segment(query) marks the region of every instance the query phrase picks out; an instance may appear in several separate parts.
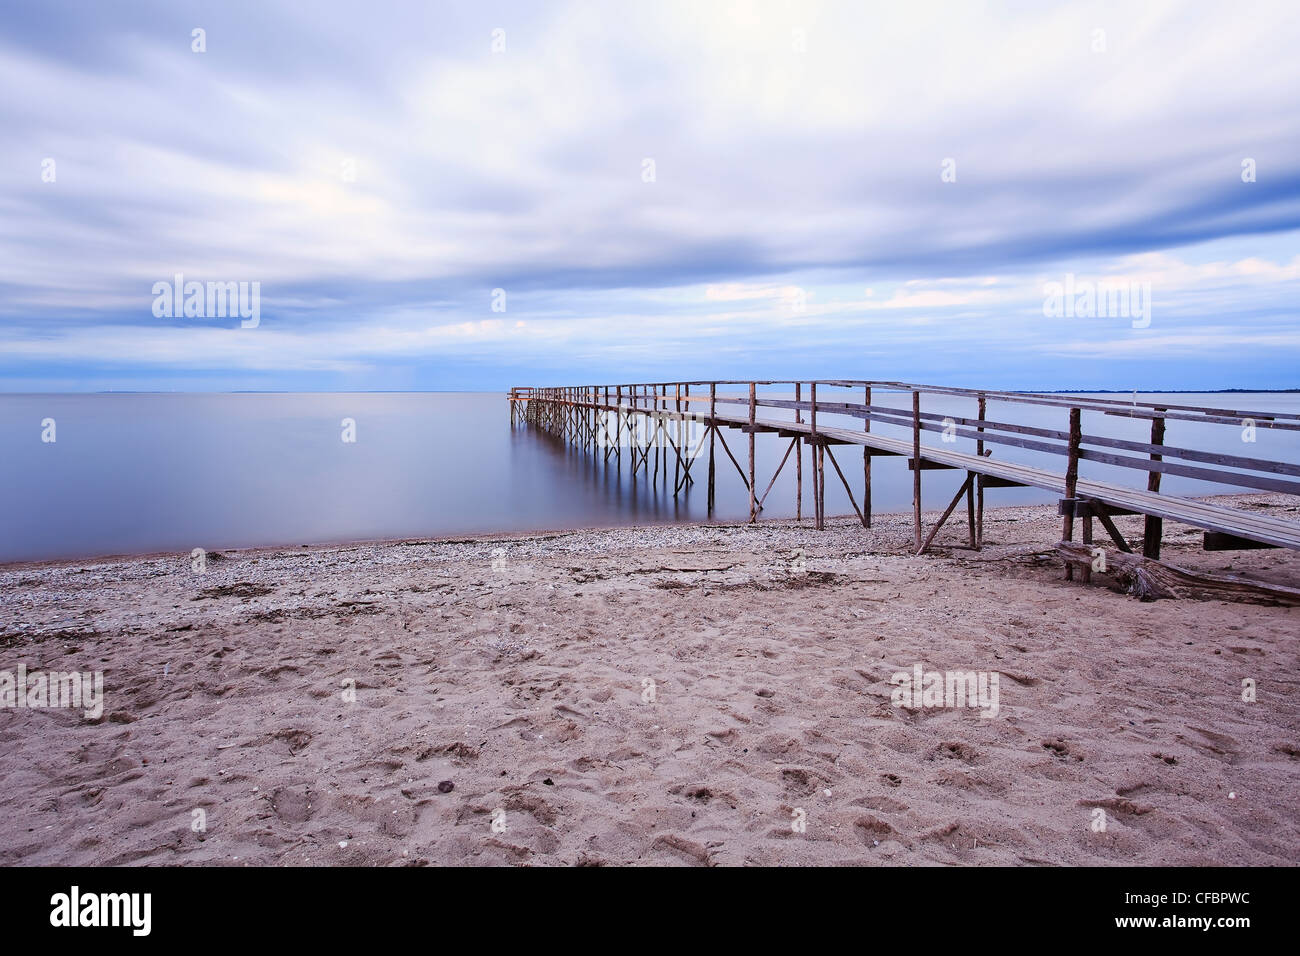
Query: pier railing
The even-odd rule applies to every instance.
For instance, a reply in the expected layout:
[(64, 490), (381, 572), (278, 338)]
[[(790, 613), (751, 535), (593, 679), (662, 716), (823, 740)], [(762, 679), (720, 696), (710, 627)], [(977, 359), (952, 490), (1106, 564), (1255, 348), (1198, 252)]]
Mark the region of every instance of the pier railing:
[[(1205, 547), (1215, 549), (1267, 546), (1300, 548), (1300, 524), (1161, 493), (1161, 476), (1168, 474), (1240, 488), (1300, 495), (1300, 463), (1166, 444), (1165, 429), (1168, 420), (1234, 427), (1253, 438), (1256, 428), (1300, 432), (1300, 413), (1057, 394), (967, 389), (892, 381), (832, 380), (779, 382), (734, 380), (577, 386), (554, 388), (517, 387), (510, 391), (511, 422), (531, 423), (575, 443), (618, 455), (628, 446), (634, 470), (651, 467), (650, 450), (657, 480), (662, 447), (665, 478), (672, 450), (675, 494), (694, 481), (689, 468), (708, 438), (709, 513), (714, 505), (714, 449), (719, 442), (749, 491), (751, 522), (793, 451), (796, 463), (796, 517), (802, 519), (802, 444), (811, 445), (814, 521), (824, 528), (826, 457), (847, 492), (855, 513), (867, 528), (871, 522), (871, 462), (875, 456), (905, 456), (913, 473), (914, 536), (918, 553), (925, 549), (965, 495), (972, 548), (981, 545), (984, 490), (1024, 485), (1060, 493), (1064, 540), (1072, 541), (1074, 518), (1082, 519), (1083, 543), (1092, 543), (1092, 519), (1098, 519), (1121, 551), (1132, 550), (1111, 519), (1120, 514), (1144, 514), (1143, 553), (1148, 558), (1159, 558), (1163, 519), (1177, 520), (1206, 530)], [(921, 521), (921, 473), (933, 469), (965, 469), (966, 479), (934, 528), (923, 539)], [(765, 432), (791, 439), (783, 460), (762, 494), (756, 488), (754, 437)], [(1149, 442), (1083, 432), (1082, 412), (1150, 421)], [(1062, 427), (1056, 428), (988, 416), (988, 404), (1060, 409)], [(1082, 460), (1145, 474), (1145, 489), (1078, 478)], [(863, 448), (862, 506), (832, 449), (853, 444)], [(1061, 457), (1060, 470), (1028, 466), (997, 458), (992, 451), (997, 444)], [(970, 399), (973, 406), (968, 416), (922, 410), (923, 395)], [(748, 469), (741, 466), (722, 436), (722, 428), (741, 430), (749, 442)], [(974, 454), (921, 442), (924, 433), (939, 433), (945, 445), (963, 437), (975, 441)], [(911, 410), (873, 402), (883, 392), (910, 392)], [(911, 430), (910, 442), (872, 432), (872, 423)], [(681, 423), (699, 423), (705, 430), (693, 447), (682, 438)], [(862, 420), (862, 429), (825, 424), (828, 415)], [(793, 398), (760, 393), (773, 387), (793, 388)], [(855, 393), (828, 398), (831, 389)]]

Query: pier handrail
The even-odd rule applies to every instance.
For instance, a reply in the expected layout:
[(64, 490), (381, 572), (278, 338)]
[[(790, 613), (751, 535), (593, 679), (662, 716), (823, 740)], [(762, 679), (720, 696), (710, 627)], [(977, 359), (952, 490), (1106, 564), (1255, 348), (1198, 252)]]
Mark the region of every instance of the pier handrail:
[[(1299, 463), (1164, 444), (1166, 422), (1172, 420), (1253, 429), (1300, 431), (1299, 412), (1252, 410), (1063, 394), (961, 388), (878, 380), (722, 380), (567, 387), (560, 389), (512, 388), (511, 405), (537, 397), (583, 413), (624, 410), (665, 420), (697, 420), (712, 428), (733, 426), (749, 433), (751, 448), (749, 486), (752, 518), (763, 505), (753, 486), (753, 435), (772, 431), (814, 446), (814, 494), (820, 499), (823, 449), (828, 445), (851, 444), (864, 446), (864, 524), (870, 525), (870, 456), (906, 454), (918, 474), (922, 468), (965, 468), (982, 490), (993, 463), (982, 465), (995, 444), (1066, 457), (1065, 488), (1074, 499), (1070, 480), (1082, 460), (1147, 474), (1147, 494), (1160, 495), (1160, 476), (1167, 474), (1235, 487), (1300, 495), (1300, 474)], [(1056, 407), (1069, 414), (1069, 431), (1001, 420), (988, 415), (989, 402)], [(1082, 432), (1079, 415), (1084, 412), (1152, 421), (1149, 442)], [(976, 417), (921, 411), (921, 396), (928, 394), (976, 399)], [(1061, 474), (1017, 467), (1031, 481), (1013, 481), (1006, 467), (999, 467), (1003, 483), (1060, 487)], [(922, 432), (940, 432), (946, 444), (959, 437), (976, 441), (976, 455), (921, 444)], [(873, 391), (911, 393), (911, 410), (872, 402)], [(911, 448), (899, 449), (899, 441), (871, 431), (871, 423), (911, 430)], [(863, 419), (863, 432), (852, 432), (818, 420), (819, 414)], [(827, 399), (827, 388), (863, 389), (861, 402)], [(761, 394), (758, 388), (794, 385), (794, 399)], [(793, 421), (760, 416), (765, 409), (793, 412)], [(1159, 540), (1159, 520), (1148, 511), (1148, 536)], [(745, 394), (719, 394), (718, 386), (744, 386)], [(1153, 511), (1168, 510), (1156, 499), (1144, 499)], [(689, 394), (692, 386), (708, 386), (708, 396)], [(693, 411), (691, 403), (708, 403), (708, 412)], [(832, 464), (853, 496), (833, 453)], [(742, 406), (736, 416), (721, 410), (729, 406)], [(1242, 518), (1246, 538), (1254, 521)], [(1097, 482), (1079, 480), (1084, 487), (1101, 488)], [(1288, 533), (1268, 540), (1289, 539)], [(1119, 493), (1123, 486), (1105, 486)], [(818, 526), (823, 524), (819, 501)]]

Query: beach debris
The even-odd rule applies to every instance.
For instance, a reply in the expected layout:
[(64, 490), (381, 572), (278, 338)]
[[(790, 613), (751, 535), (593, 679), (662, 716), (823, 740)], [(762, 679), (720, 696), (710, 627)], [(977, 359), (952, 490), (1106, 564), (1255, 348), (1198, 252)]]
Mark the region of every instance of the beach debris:
[[(1105, 570), (1127, 593), (1147, 602), (1163, 598), (1190, 598), (1202, 600), (1231, 600), (1288, 606), (1300, 605), (1300, 589), (1249, 579), (1235, 575), (1190, 570), (1160, 561), (1118, 551), (1109, 553)], [(1091, 546), (1062, 541), (1057, 544), (1057, 553), (1069, 563), (1090, 566), (1093, 559)]]
[(439, 792), (444, 794), (452, 792), (454, 788), (454, 782), (451, 780), (443, 780), (436, 785)]

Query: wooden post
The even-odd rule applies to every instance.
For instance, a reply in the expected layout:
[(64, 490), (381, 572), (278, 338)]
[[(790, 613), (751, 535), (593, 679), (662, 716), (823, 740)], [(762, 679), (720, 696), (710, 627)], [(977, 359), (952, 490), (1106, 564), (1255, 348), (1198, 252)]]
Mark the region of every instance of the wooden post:
[(973, 550), (977, 550), (976, 539), (976, 531), (974, 501), (975, 485), (978, 479), (977, 473), (969, 471), (966, 486), (968, 521), (968, 535), (969, 547)]
[[(692, 463), (689, 459), (684, 463), (685, 473), (685, 477), (687, 485), (694, 485), (694, 480), (690, 473), (690, 464)], [(691, 410), (690, 397), (690, 384), (686, 383), (685, 390), (686, 410), (689, 414)], [(685, 431), (687, 438), (682, 439), (684, 443), (688, 440), (691, 428), (679, 426), (679, 431)]]
[(659, 460), (659, 423), (654, 414), (659, 410), (659, 384), (648, 386), (648, 393), (650, 412), (649, 423), (652, 427), (649, 449), (653, 450), (653, 464), (654, 472), (652, 478), (652, 487), (657, 487)]
[(657, 487), (660, 459), (660, 423), (656, 416), (659, 410), (659, 389), (664, 386), (660, 383), (653, 386), (653, 399), (651, 403), (652, 415), (652, 422), (654, 426), (653, 440), (654, 448), (654, 464), (653, 485)]
[[(1091, 554), (1093, 539), (1093, 516), (1090, 508), (1082, 519), (1082, 542)], [(1091, 583), (1091, 564), (1082, 566), (1082, 581), (1085, 583)]]
[(629, 423), (631, 432), (630, 441), (633, 469), (634, 475), (640, 466), (646, 465), (641, 446), (642, 428), (644, 421), (641, 413), (642, 393), (644, 387), (632, 386), (632, 402), (633, 408), (629, 418)]
[[(984, 494), (983, 484), (977, 476), (976, 486), (975, 549), (982, 550), (983, 530)], [(986, 420), (986, 396), (981, 392), (978, 397), (978, 409), (977, 414), (980, 421)], [(977, 456), (984, 457), (984, 441), (980, 438), (977, 442)], [(977, 430), (982, 433), (984, 429), (981, 425)]]
[[(863, 457), (864, 484), (862, 514), (864, 527), (871, 528), (872, 505), (871, 500), (871, 476), (872, 458), (870, 446), (864, 445)], [(871, 386), (864, 386), (864, 404), (870, 407), (872, 392)], [(869, 434), (871, 425), (870, 411), (866, 410), (864, 421), (864, 432)]]
[(821, 530), (823, 525), (822, 507), (823, 503), (821, 493), (822, 484), (819, 479), (821, 466), (825, 463), (819, 453), (821, 446), (817, 436), (817, 401), (816, 396), (817, 384), (814, 380), (810, 385), (810, 429), (812, 453), (811, 457), (813, 469), (814, 525), (816, 529)]
[[(1073, 500), (1076, 494), (1078, 471), (1078, 457), (1081, 435), (1080, 408), (1071, 408), (1069, 418), (1069, 440), (1067, 466), (1065, 481), (1065, 497), (1071, 501), (1064, 518), (1062, 537), (1064, 541), (1071, 541), (1073, 537)], [(1066, 580), (1073, 580), (1073, 566), (1066, 562)]]
[[(1154, 560), (1160, 559), (1163, 520), (1159, 517), (1149, 515), (1145, 517), (1143, 549), (1144, 557)], [(1151, 444), (1160, 445), (1164, 443), (1165, 425), (1165, 418), (1157, 417), (1152, 420)], [(1153, 471), (1148, 474), (1148, 491), (1159, 492), (1162, 477), (1160, 472)], [(1152, 461), (1163, 461), (1163, 455), (1153, 453), (1149, 456)], [(1156, 408), (1157, 412), (1165, 412), (1166, 408)]]
[(710, 408), (709, 413), (710, 443), (708, 475), (708, 515), (712, 518), (715, 502), (715, 453), (716, 423), (715, 419), (716, 411), (716, 383), (710, 383)]
[(921, 465), (920, 450), (921, 446), (920, 433), (920, 391), (913, 389), (912, 394), (913, 418), (913, 500), (914, 522), (914, 542), (918, 554), (922, 547), (921, 504)]
[(756, 383), (752, 382), (749, 385), (749, 423), (750, 429), (748, 435), (748, 471), (750, 510), (750, 523), (756, 522), (757, 508), (755, 485), (755, 435), (754, 428), (756, 420)]
[[(796, 439), (796, 521), (802, 521), (802, 439), (797, 435)], [(801, 401), (801, 383), (795, 382), (795, 400), (797, 404)], [(801, 409), (795, 408), (795, 423), (802, 423)]]
[(819, 517), (817, 526), (818, 530), (824, 530), (826, 513), (825, 494), (825, 447), (824, 440), (819, 440), (817, 447), (817, 492)]
[[(674, 475), (674, 497), (677, 497), (677, 489), (680, 482), (680, 471), (681, 465), (680, 450), (680, 446), (682, 442), (681, 435), (681, 421), (680, 417), (676, 419), (676, 428), (678, 443), (678, 452), (675, 456)], [(681, 386), (678, 382), (675, 386), (675, 411), (680, 413), (681, 409)], [(665, 479), (666, 477), (666, 467), (665, 469)]]

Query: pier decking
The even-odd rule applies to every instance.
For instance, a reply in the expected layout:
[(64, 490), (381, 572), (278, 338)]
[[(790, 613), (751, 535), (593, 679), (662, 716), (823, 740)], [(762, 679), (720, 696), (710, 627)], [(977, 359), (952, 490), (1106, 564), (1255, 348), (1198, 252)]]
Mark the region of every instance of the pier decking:
[[(1095, 518), (1122, 552), (1134, 549), (1113, 524), (1113, 515), (1144, 515), (1143, 556), (1158, 560), (1164, 519), (1203, 529), (1209, 551), (1271, 546), (1300, 550), (1300, 523), (1160, 492), (1161, 475), (1169, 474), (1249, 489), (1300, 494), (1300, 464), (1164, 444), (1165, 422), (1174, 420), (1253, 430), (1300, 431), (1300, 413), (1128, 401), (1111, 398), (966, 389), (896, 382), (835, 380), (811, 382), (738, 381), (649, 383), (551, 388), (516, 387), (509, 392), (512, 423), (531, 423), (605, 458), (629, 452), (633, 469), (659, 469), (661, 448), (665, 481), (671, 464), (675, 495), (694, 480), (690, 469), (708, 441), (707, 472), (709, 511), (713, 513), (717, 445), (721, 445), (749, 492), (751, 522), (794, 450), (796, 474), (796, 516), (802, 519), (802, 444), (811, 446), (814, 523), (824, 528), (826, 459), (844, 486), (855, 514), (866, 528), (871, 524), (871, 462), (877, 456), (905, 457), (913, 476), (914, 537), (917, 553), (923, 553), (965, 496), (970, 548), (982, 546), (984, 491), (1001, 487), (1035, 487), (1060, 495), (1063, 540), (1073, 540), (1075, 518), (1081, 521), (1083, 544), (1092, 544)], [(964, 470), (966, 478), (937, 523), (923, 536), (921, 495), (923, 471), (935, 469)], [(1151, 421), (1150, 441), (1144, 442), (1082, 433), (1082, 412)], [(1066, 428), (1058, 429), (987, 418), (990, 401), (1011, 406), (1059, 408)], [(768, 432), (791, 442), (764, 492), (758, 492), (754, 450), (755, 437)], [(1144, 473), (1146, 488), (1079, 478), (1079, 462), (1090, 461)], [(1062, 456), (1061, 471), (994, 458), (993, 444)], [(925, 394), (972, 399), (973, 418), (921, 411)], [(863, 449), (861, 504), (833, 448), (856, 445)], [(748, 437), (748, 469), (741, 467), (721, 430), (734, 428)], [(910, 393), (911, 410), (872, 403), (873, 390)], [(939, 433), (945, 445), (964, 437), (975, 442), (974, 454), (921, 442), (924, 432)], [(871, 432), (872, 423), (910, 429), (911, 441)], [(824, 423), (826, 414), (862, 420), (862, 430)], [(759, 387), (793, 387), (793, 399), (760, 395)], [(688, 447), (686, 423), (704, 426), (694, 447)], [(828, 388), (861, 396), (861, 401), (824, 398)], [(740, 386), (745, 394), (718, 392)]]

